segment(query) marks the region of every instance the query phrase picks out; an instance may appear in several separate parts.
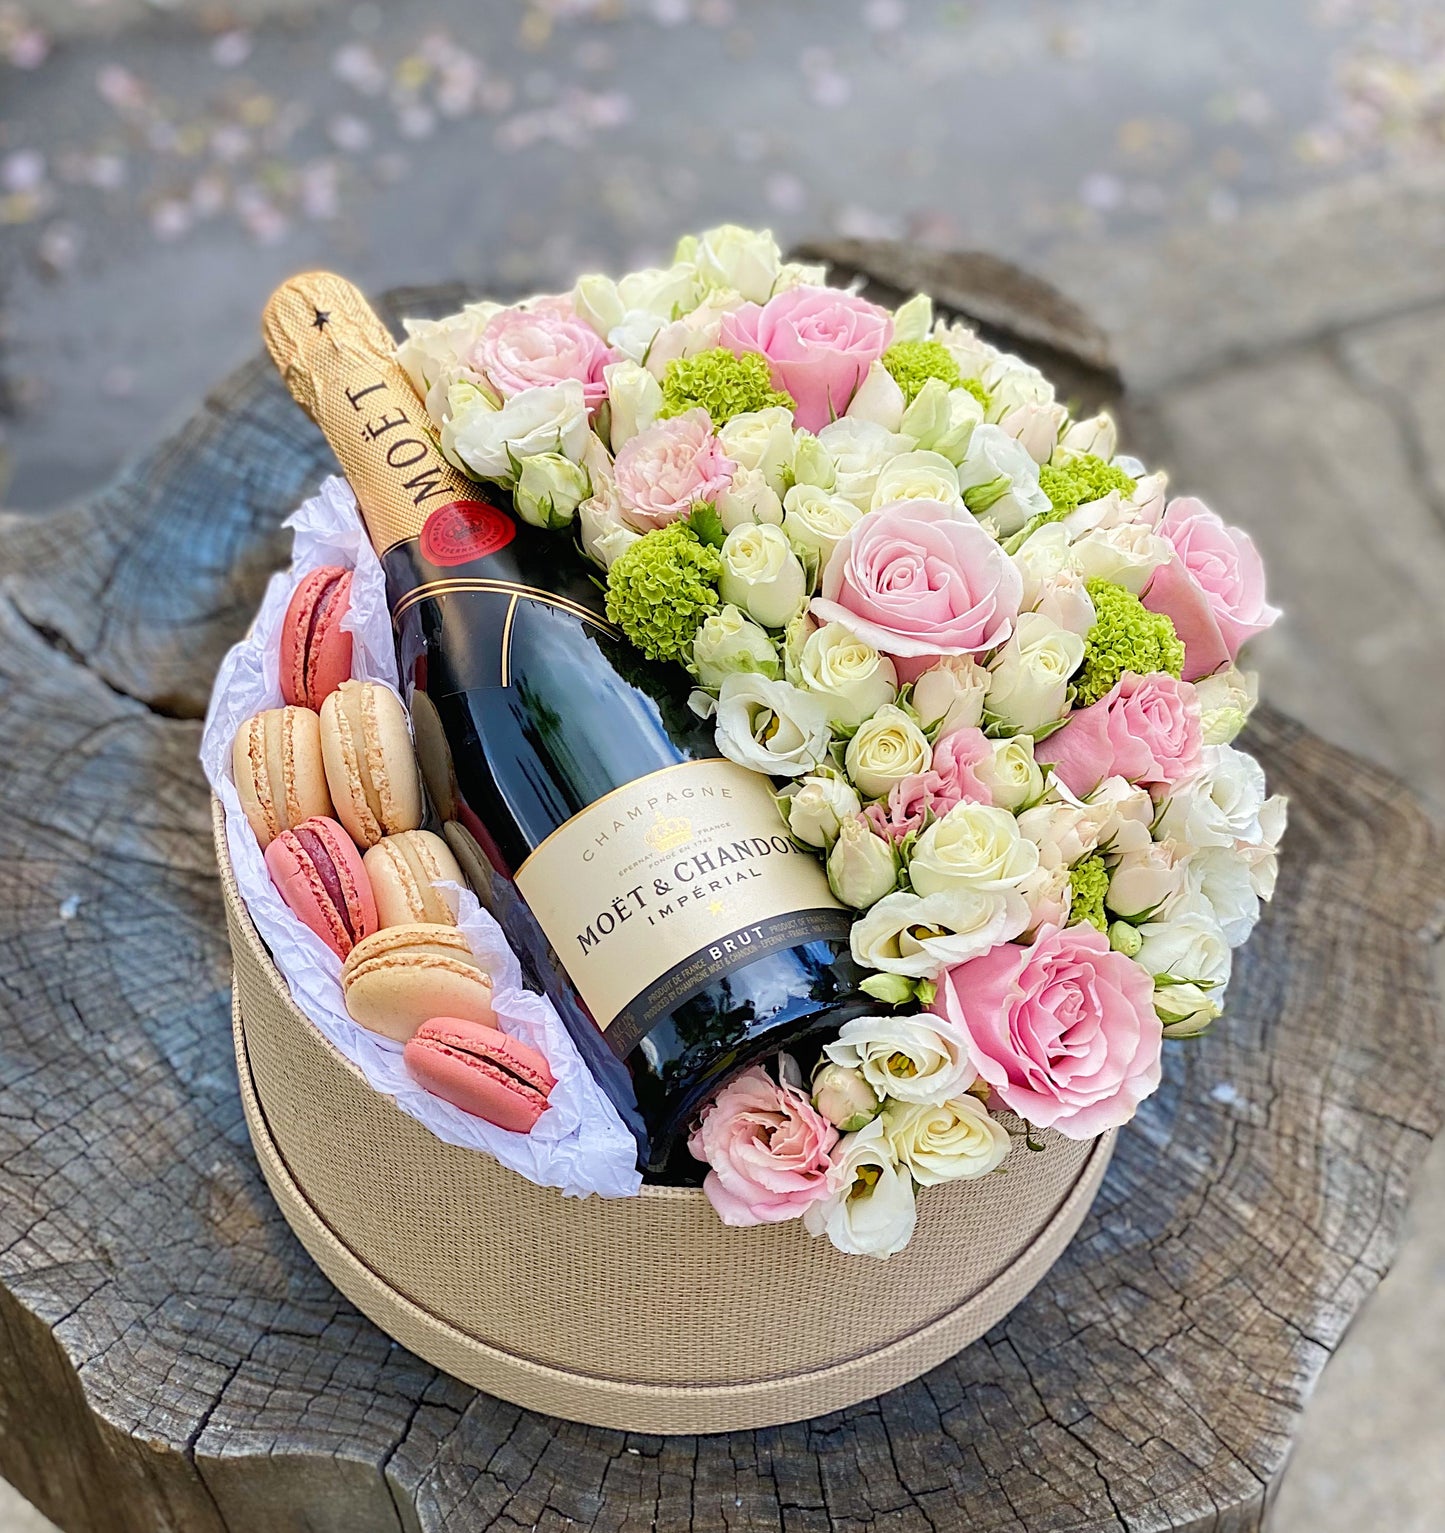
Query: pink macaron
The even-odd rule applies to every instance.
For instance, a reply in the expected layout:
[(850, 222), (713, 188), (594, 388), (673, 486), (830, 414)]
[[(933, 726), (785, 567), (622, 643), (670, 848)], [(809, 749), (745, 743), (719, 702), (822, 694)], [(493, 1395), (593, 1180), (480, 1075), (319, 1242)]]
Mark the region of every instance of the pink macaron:
[(340, 626), (349, 604), (353, 572), (340, 566), (326, 566), (309, 571), (296, 588), (282, 622), (280, 644), (280, 682), (285, 702), (319, 710), (324, 699), (351, 675), (352, 635)]
[(555, 1083), (545, 1058), (539, 1052), (494, 1028), (462, 1019), (439, 1017), (423, 1023), (405, 1046), (404, 1063), (415, 1080), (431, 1093), (499, 1127), (518, 1133), (529, 1133), (547, 1109), (549, 1095)]
[(340, 957), (345, 958), (356, 944), (378, 928), (378, 916), (374, 895), (359, 851), (341, 826), (330, 818), (312, 817), (279, 834), (266, 848), (265, 861), (272, 880), (288, 907)]

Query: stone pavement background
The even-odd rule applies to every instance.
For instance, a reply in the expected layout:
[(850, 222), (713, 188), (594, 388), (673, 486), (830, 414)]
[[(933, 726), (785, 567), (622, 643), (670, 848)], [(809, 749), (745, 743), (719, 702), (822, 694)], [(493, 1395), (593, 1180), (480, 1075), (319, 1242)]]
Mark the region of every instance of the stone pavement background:
[[(191, 410), (203, 390), (256, 348), (256, 315), (275, 280), (307, 264), (333, 263), (369, 288), (457, 276), (537, 287), (662, 256), (676, 233), (727, 217), (772, 225), (783, 240), (832, 230), (980, 247), (1024, 261), (1074, 295), (1113, 335), (1131, 392), (1125, 440), (1256, 535), (1287, 618), (1256, 647), (1269, 697), (1325, 735), (1387, 764), (1445, 805), (1445, 431), (1445, 33), (1445, 10), (1432, 0), (514, 0), (362, 0), (0, 0), (0, 501), (38, 514), (97, 485)], [(1445, 1510), (1445, 1145), (1426, 1166), (1398, 1260), (1324, 1373), (1273, 1516), (1273, 1533), (1440, 1533)], [(0, 1484), (0, 1533), (49, 1527)]]

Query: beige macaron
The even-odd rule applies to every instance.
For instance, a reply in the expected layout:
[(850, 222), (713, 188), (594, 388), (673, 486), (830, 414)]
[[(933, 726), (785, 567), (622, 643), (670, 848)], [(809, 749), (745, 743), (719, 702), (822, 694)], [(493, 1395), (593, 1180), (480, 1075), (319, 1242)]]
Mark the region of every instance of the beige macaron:
[(312, 816), (331, 817), (332, 805), (325, 772), (318, 715), (305, 707), (289, 706), (261, 711), (242, 725), (233, 741), (232, 761), (234, 782), (245, 814), (263, 850), (284, 830), (291, 829)]
[(455, 924), (451, 909), (440, 891), (432, 886), (438, 881), (466, 883), (460, 868), (443, 838), (426, 830), (408, 830), (384, 838), (364, 854), (364, 865), (376, 902), (380, 927), (385, 928), (411, 922)]
[(431, 923), (409, 923), (377, 931), (354, 946), (343, 964), (341, 980), (347, 1011), (356, 1022), (372, 1031), (404, 1044), (423, 1022), (442, 1015), (496, 1026), (491, 1001), (492, 982), (457, 927)]
[(419, 827), (423, 816), (421, 786), (404, 707), (394, 693), (379, 683), (348, 679), (325, 699), (320, 714), (321, 748), (335, 816), (363, 849), (376, 844), (386, 835)]

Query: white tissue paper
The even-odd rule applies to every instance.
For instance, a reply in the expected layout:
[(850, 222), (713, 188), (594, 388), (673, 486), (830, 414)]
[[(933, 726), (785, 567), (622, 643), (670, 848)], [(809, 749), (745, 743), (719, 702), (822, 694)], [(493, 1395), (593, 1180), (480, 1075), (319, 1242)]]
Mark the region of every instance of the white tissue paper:
[(208, 780), (224, 807), (227, 842), (237, 886), (296, 1003), (334, 1047), (361, 1070), (370, 1085), (447, 1143), (483, 1151), (535, 1184), (557, 1188), (569, 1196), (633, 1197), (640, 1190), (636, 1141), (590, 1072), (550, 1000), (524, 988), (520, 966), (502, 930), (468, 889), (442, 884), (468, 943), (493, 979), (492, 1003), (501, 1029), (540, 1050), (557, 1080), (546, 1111), (530, 1134), (511, 1133), (470, 1115), (420, 1088), (404, 1068), (401, 1046), (361, 1028), (345, 1012), (340, 980), (341, 960), (285, 906), (269, 877), (259, 845), (240, 805), (231, 772), (231, 746), (240, 724), (259, 710), (281, 706), (278, 628), (301, 576), (320, 565), (342, 565), (354, 569), (350, 606), (342, 626), (353, 634), (352, 677), (384, 683), (396, 692), (398, 676), (383, 570), (363, 529), (353, 495), (343, 479), (333, 477), (285, 523), (295, 531), (292, 570), (273, 576), (248, 635), (230, 650), (219, 667), (203, 732), (200, 757)]

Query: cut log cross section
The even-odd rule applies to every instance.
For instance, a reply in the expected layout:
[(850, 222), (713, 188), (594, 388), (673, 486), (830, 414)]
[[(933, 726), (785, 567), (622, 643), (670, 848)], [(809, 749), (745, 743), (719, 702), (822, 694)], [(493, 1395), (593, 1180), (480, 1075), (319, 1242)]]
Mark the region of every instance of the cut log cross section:
[[(1074, 1244), (1027, 1300), (979, 1343), (911, 1385), (831, 1417), (766, 1431), (705, 1438), (634, 1438), (545, 1419), (477, 1394), (399, 1349), (341, 1298), (309, 1260), (268, 1197), (246, 1139), (231, 1053), (228, 953), (197, 748), (211, 677), (288, 551), (280, 520), (333, 467), (319, 437), (261, 358), (224, 382), (180, 433), (91, 500), (49, 517), (0, 522), (0, 1260), (0, 1473), (72, 1533), (254, 1533), (547, 1528), (1037, 1533), (1149, 1527), (1226, 1533), (1259, 1527), (1308, 1391), (1348, 1322), (1389, 1265), (1411, 1174), (1439, 1123), (1431, 947), (1445, 913), (1445, 877), (1428, 819), (1406, 789), (1265, 707), (1246, 740), (1294, 805), (1277, 900), (1238, 963), (1227, 1020), (1203, 1040), (1170, 1046), (1164, 1085), (1120, 1139), (1102, 1194)], [(1116, 398), (1119, 384), (1102, 337), (1056, 293), (995, 260), (844, 241), (806, 251), (896, 302), (919, 286), (1061, 378), (1061, 394), (1090, 406)], [(445, 313), (471, 294), (433, 288), (390, 295), (384, 313)]]

